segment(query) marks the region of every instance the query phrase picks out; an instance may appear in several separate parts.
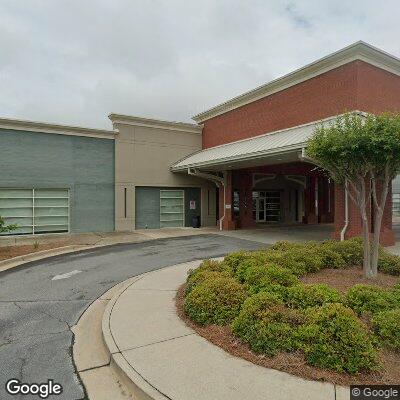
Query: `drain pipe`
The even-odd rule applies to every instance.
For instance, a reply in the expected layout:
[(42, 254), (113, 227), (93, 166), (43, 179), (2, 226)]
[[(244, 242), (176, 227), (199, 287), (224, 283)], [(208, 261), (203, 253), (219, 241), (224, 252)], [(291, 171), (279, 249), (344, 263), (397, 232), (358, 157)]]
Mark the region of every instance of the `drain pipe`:
[(223, 172), (223, 184), (222, 182), (223, 188), (223, 193), (224, 199), (223, 203), (224, 207), (223, 216), (220, 218), (219, 223), (219, 228), (221, 232), (223, 229), (223, 222), (226, 216), (226, 172)]
[(347, 179), (345, 182), (345, 221), (344, 219), (345, 224), (340, 234), (340, 240), (343, 241), (345, 240), (345, 234), (347, 230), (349, 223), (349, 217), (348, 202), (348, 198)]
[(223, 215), (219, 220), (219, 228), (222, 232), (222, 224), (226, 214), (225, 204), (226, 200), (226, 172), (223, 172), (223, 177), (211, 174), (212, 173), (201, 172), (195, 169), (188, 168), (188, 174), (213, 181), (219, 189), (222, 185), (223, 187), (224, 203), (224, 211)]

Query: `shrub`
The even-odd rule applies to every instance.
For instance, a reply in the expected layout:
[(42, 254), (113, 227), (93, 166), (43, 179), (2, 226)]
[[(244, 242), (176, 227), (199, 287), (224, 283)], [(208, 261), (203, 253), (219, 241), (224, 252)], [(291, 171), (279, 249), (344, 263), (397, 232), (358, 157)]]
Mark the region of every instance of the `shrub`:
[(269, 250), (284, 251), (288, 251), (302, 246), (302, 244), (285, 241), (278, 241), (270, 247)]
[(227, 276), (221, 276), (219, 277), (205, 280), (190, 291), (185, 298), (184, 305), (184, 311), (191, 319), (198, 323), (203, 325), (213, 323), (223, 325), (231, 322), (238, 314), (241, 306), (247, 296), (246, 292), (241, 284), (232, 278)]
[(358, 284), (348, 290), (346, 297), (345, 303), (360, 315), (365, 312), (371, 312), (372, 314), (392, 308), (394, 304), (394, 297), (392, 291), (387, 290), (377, 286)]
[(312, 365), (340, 372), (356, 373), (363, 370), (367, 371), (374, 369), (377, 363), (376, 358), (376, 352), (373, 346), (371, 338), (366, 329), (351, 309), (345, 307), (341, 304), (326, 304), (320, 307), (311, 308), (306, 311), (307, 323), (299, 328), (299, 340), (303, 343), (302, 348), (305, 353), (307, 361)]
[(268, 284), (276, 284), (284, 286), (290, 286), (294, 284), (298, 283), (298, 278), (293, 275), (291, 271), (285, 268), (279, 266), (268, 264), (252, 264), (243, 272), (242, 276), (243, 282), (251, 286), (262, 286)]
[(287, 297), (286, 302), (289, 307), (295, 308), (299, 308), (304, 309), (309, 307), (320, 306), (327, 303), (338, 303), (342, 301), (341, 297), (338, 291), (324, 284), (320, 284), (308, 285), (300, 284), (288, 288), (287, 293)]
[(388, 252), (383, 249), (380, 249), (379, 253), (378, 266), (378, 270), (382, 271), (384, 273), (397, 276), (400, 276), (400, 257), (395, 255)]
[(230, 270), (228, 266), (223, 262), (218, 261), (209, 259), (206, 259), (201, 263), (199, 267), (193, 270), (189, 270), (187, 279), (186, 284), (186, 288), (185, 292), (188, 293), (192, 290), (193, 287), (202, 282), (208, 277), (213, 277), (215, 278), (221, 275), (228, 276), (230, 275)]
[(281, 351), (292, 351), (298, 348), (296, 332), (297, 327), (302, 321), (302, 314), (293, 310), (290, 310), (285, 307), (282, 301), (272, 294), (265, 292), (261, 292), (248, 298), (245, 302), (239, 314), (232, 323), (232, 328), (234, 333), (250, 346), (253, 351), (271, 356)]
[(269, 262), (290, 270), (295, 276), (301, 276), (309, 272), (314, 272), (319, 270), (324, 267), (322, 256), (314, 249), (301, 246), (296, 246), (292, 248), (284, 251), (278, 250), (269, 251), (265, 253), (266, 260)]
[(362, 238), (355, 237), (344, 241), (334, 241), (332, 240), (324, 242), (322, 246), (324, 249), (328, 249), (341, 256), (346, 266), (353, 266), (362, 264), (363, 256), (363, 243)]
[(231, 253), (225, 257), (223, 262), (228, 268), (232, 270), (233, 273), (236, 273), (237, 270), (239, 266), (240, 266), (244, 263), (250, 261), (261, 261), (263, 257), (263, 253), (262, 251), (256, 252), (257, 251), (252, 252), (238, 251), (240, 252), (235, 252)]
[(382, 340), (384, 344), (395, 349), (400, 349), (400, 309), (394, 309), (380, 312), (373, 316), (372, 321), (374, 331), (378, 337)]
[(230, 276), (225, 272), (220, 272), (216, 271), (206, 270), (198, 269), (200, 270), (196, 270), (188, 276), (186, 283), (185, 293), (186, 295), (190, 293), (194, 288), (200, 284), (202, 284), (205, 280), (212, 279), (216, 279), (222, 276)]

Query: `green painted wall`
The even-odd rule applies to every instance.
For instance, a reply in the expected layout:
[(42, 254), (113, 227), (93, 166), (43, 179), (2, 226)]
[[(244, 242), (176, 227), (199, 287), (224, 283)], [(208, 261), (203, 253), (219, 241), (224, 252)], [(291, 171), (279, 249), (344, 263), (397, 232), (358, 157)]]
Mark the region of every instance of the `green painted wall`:
[[(156, 229), (160, 228), (160, 189), (176, 189), (185, 191), (185, 226), (192, 226), (192, 218), (195, 216), (201, 216), (201, 192), (200, 188), (181, 188), (173, 187), (169, 188), (163, 187), (136, 187), (135, 194), (135, 221), (136, 229)], [(190, 202), (191, 200), (195, 201), (196, 209), (194, 210), (190, 210)]]
[(0, 130), (0, 187), (27, 188), (70, 188), (70, 224), (71, 232), (114, 231), (114, 140), (87, 137), (7, 130)]

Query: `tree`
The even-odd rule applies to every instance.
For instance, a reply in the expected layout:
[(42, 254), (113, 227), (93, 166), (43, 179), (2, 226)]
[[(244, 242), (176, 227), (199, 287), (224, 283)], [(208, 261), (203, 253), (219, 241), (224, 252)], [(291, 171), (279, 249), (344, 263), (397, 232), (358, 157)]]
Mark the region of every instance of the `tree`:
[(12, 231), (16, 229), (17, 229), (17, 225), (6, 225), (4, 220), (0, 215), (0, 233), (3, 233)]
[[(316, 164), (326, 170), (337, 183), (344, 185), (350, 197), (360, 211), (362, 226), (364, 249), (363, 269), (366, 277), (372, 278), (377, 276), (377, 270), (380, 234), (384, 210), (391, 183), (400, 170), (400, 114), (365, 115), (358, 113), (349, 113), (337, 118), (335, 122), (328, 126), (322, 125), (316, 128), (313, 137), (308, 141), (307, 156)], [(373, 212), (373, 229), (371, 242), (371, 228), (368, 216), (369, 206)]]

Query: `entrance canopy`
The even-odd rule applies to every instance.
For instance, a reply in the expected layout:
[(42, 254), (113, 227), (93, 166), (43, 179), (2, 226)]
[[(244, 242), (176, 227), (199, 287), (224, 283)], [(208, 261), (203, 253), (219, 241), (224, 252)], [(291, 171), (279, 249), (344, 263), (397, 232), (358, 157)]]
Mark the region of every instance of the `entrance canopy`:
[(330, 117), (330, 118), (286, 129), (265, 134), (251, 138), (233, 142), (203, 150), (193, 154), (179, 161), (170, 167), (173, 172), (185, 171), (191, 168), (213, 171), (213, 170), (246, 168), (255, 166), (273, 164), (279, 164), (299, 161), (302, 149), (306, 147), (308, 139), (312, 136), (316, 127), (322, 123), (327, 124), (334, 121), (337, 117)]

